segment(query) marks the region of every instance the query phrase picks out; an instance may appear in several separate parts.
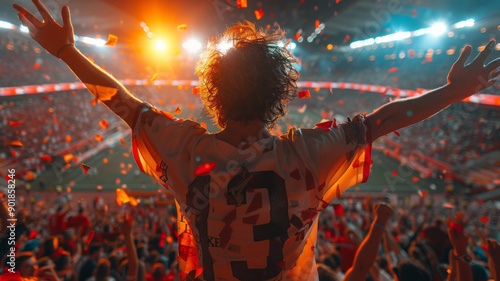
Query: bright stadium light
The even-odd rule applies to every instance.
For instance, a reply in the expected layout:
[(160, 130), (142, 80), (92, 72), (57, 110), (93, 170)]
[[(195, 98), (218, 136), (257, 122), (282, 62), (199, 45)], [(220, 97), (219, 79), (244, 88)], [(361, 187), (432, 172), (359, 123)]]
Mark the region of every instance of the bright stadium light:
[(160, 51), (164, 51), (166, 48), (166, 43), (162, 40), (158, 40), (155, 45), (157, 50)]
[(91, 45), (100, 46), (104, 46), (106, 42), (106, 40), (93, 38), (89, 37), (82, 36), (78, 37), (78, 41)]
[(443, 33), (447, 31), (447, 26), (443, 23), (437, 23), (433, 25), (429, 28), (429, 33), (431, 33), (437, 35), (443, 34)]
[(233, 48), (233, 43), (226, 41), (221, 41), (223, 42), (219, 42), (218, 46), (217, 44), (217, 49), (222, 53), (226, 53), (229, 49)]
[(22, 24), (19, 28), (20, 31), (24, 33), (29, 33), (29, 31), (28, 27), (27, 27), (23, 25)]
[(194, 39), (191, 39), (191, 40), (184, 42), (182, 46), (183, 46), (183, 48), (190, 52), (195, 53), (201, 50), (202, 46), (202, 44), (198, 41)]
[(466, 27), (470, 27), (474, 26), (475, 20), (473, 19), (469, 19), (467, 20), (466, 20), (458, 22), (451, 27), (453, 27), (457, 29)]
[(7, 29), (12, 29), (12, 30), (16, 28), (15, 25), (12, 24), (8, 22), (4, 21), (0, 21), (0, 28)]

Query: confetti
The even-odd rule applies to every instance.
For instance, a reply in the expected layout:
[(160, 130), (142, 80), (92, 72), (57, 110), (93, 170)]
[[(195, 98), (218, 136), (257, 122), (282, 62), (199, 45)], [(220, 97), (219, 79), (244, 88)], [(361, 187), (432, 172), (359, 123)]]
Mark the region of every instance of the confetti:
[(315, 29), (318, 29), (320, 25), (320, 21), (318, 20), (316, 20), (315, 23)]
[(264, 13), (262, 9), (258, 9), (260, 10), (255, 10), (254, 12), (257, 20), (260, 20), (264, 15)]
[(73, 159), (74, 157), (74, 155), (72, 154), (67, 154), (63, 156), (65, 162), (67, 163)]
[(161, 112), (160, 110), (161, 114), (162, 114), (169, 119), (173, 120), (175, 117), (173, 114), (162, 110)]
[(338, 105), (343, 105), (344, 103), (344, 101), (343, 100), (339, 100), (338, 103)]
[(174, 112), (177, 116), (178, 115), (182, 112), (182, 109), (179, 107), (181, 106), (177, 106), (177, 107)]
[(489, 218), (484, 216), (480, 218), (481, 222), (486, 223), (488, 223), (489, 219)]
[(108, 39), (106, 43), (104, 44), (107, 46), (115, 46), (117, 42), (118, 38), (118, 37), (112, 34), (109, 34), (108, 37)]
[(102, 86), (85, 83), (85, 85), (90, 92), (95, 96), (95, 98), (100, 100), (101, 101), (106, 101), (111, 100), (113, 96), (115, 96), (118, 91), (118, 89)]
[(456, 230), (458, 232), (463, 232), (464, 228), (464, 226), (463, 225), (452, 222), (450, 222), (450, 228)]
[(187, 25), (185, 24), (181, 24), (177, 26), (177, 30), (179, 31), (183, 30), (187, 30)]
[(423, 198), (427, 197), (428, 193), (429, 193), (428, 191), (424, 191), (418, 190), (418, 194), (419, 194), (421, 198)]
[(68, 143), (72, 141), (72, 136), (68, 135), (67, 134), (65, 141)]
[(10, 126), (20, 126), (21, 124), (21, 122), (11, 121), (10, 120), (10, 124), (9, 122)]
[(192, 94), (195, 95), (199, 95), (200, 93), (200, 88), (198, 87), (193, 87), (192, 90)]
[(88, 172), (88, 170), (92, 169), (92, 167), (83, 163), (79, 166), (84, 170), (85, 174), (86, 176)]
[(207, 124), (204, 122), (200, 122), (200, 126), (206, 129), (207, 129)]
[(247, 0), (237, 0), (237, 8), (247, 8)]
[(395, 133), (399, 138), (400, 134), (396, 131), (393, 131), (394, 135)]
[(89, 235), (86, 240), (86, 243), (89, 244), (90, 244), (90, 243), (92, 240), (94, 236), (95, 232), (94, 230), (91, 230)]
[(103, 137), (100, 135), (96, 135), (94, 138), (96, 141), (101, 142), (103, 141)]
[(413, 179), (413, 182), (418, 182), (419, 180), (419, 178), (417, 177), (413, 177), (412, 181)]
[(300, 91), (298, 94), (298, 95), (300, 99), (305, 98), (310, 98), (310, 94), (309, 90), (304, 90), (306, 91)]
[(99, 120), (99, 124), (103, 129), (107, 129), (109, 125), (109, 123), (104, 119), (100, 121)]
[(398, 172), (396, 171), (392, 171), (392, 175), (395, 176), (399, 175), (398, 174)]
[(42, 162), (43, 161), (47, 161), (48, 162), (52, 161), (52, 160), (51, 156), (45, 155), (41, 157)]
[(443, 204), (443, 205), (444, 208), (448, 208), (453, 209), (454, 207), (454, 205), (450, 203), (447, 202)]
[(478, 203), (478, 205), (481, 205), (484, 201), (482, 198)]
[(329, 132), (331, 127), (332, 128), (338, 129), (338, 127), (336, 123), (336, 119), (331, 120), (333, 121), (328, 121), (320, 123), (315, 124), (315, 127), (322, 129), (327, 132)]
[(38, 63), (37, 62), (34, 66), (34, 68), (38, 70), (40, 68), (40, 64)]
[(151, 83), (154, 82), (158, 75), (158, 73), (155, 73), (150, 80)]
[(297, 110), (299, 113), (304, 113), (307, 108), (307, 104), (304, 104), (302, 107)]
[(398, 68), (396, 67), (392, 67), (394, 68), (390, 68), (388, 71), (388, 73), (393, 73), (398, 71)]
[(350, 40), (350, 36), (348, 35), (346, 35), (344, 39), (344, 42), (346, 42)]
[(298, 32), (297, 32), (294, 38), (295, 41), (298, 41), (301, 36), (302, 35)]
[(10, 146), (22, 147), (23, 145), (20, 140), (20, 139), (17, 140), (3, 143), (5, 144), (3, 145)]
[(195, 170), (195, 174), (196, 176), (205, 175), (209, 174), (216, 166), (216, 162), (209, 162), (211, 163), (207, 163), (200, 166)]
[(117, 188), (116, 191), (116, 200), (118, 205), (121, 206), (126, 203), (130, 202), (130, 199), (126, 192), (122, 189), (121, 188)]

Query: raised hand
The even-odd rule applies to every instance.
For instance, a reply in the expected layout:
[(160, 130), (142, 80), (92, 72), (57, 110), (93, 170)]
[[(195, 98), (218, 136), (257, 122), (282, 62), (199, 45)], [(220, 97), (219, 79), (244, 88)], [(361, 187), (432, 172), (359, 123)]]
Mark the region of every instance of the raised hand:
[(63, 20), (63, 25), (61, 26), (55, 21), (46, 8), (39, 0), (33, 0), (33, 2), (42, 16), (43, 21), (41, 21), (25, 8), (15, 3), (13, 6), (18, 12), (18, 16), (22, 23), (29, 28), (31, 37), (41, 45), (45, 49), (54, 56), (59, 57), (59, 53), (65, 47), (74, 44), (74, 34), (70, 16), (70, 11), (68, 6), (64, 6), (61, 12)]
[(448, 226), (449, 224), (448, 232), (449, 238), (452, 245), (455, 251), (455, 254), (459, 256), (465, 254), (467, 246), (468, 241), (468, 237), (464, 231), (464, 226), (468, 223), (469, 219), (464, 217), (464, 212), (457, 212), (453, 222), (450, 217), (448, 220)]
[(394, 214), (394, 210), (388, 205), (385, 203), (378, 203), (373, 206), (374, 220), (375, 222), (384, 226), (385, 226), (388, 221), (392, 216)]
[(460, 56), (451, 69), (448, 75), (448, 84), (456, 86), (460, 100), (489, 87), (495, 84), (497, 78), (500, 74), (500, 58), (498, 58), (485, 65), (485, 62), (487, 58), (491, 53), (496, 43), (495, 40), (491, 40), (486, 46), (483, 51), (479, 53), (472, 63), (465, 65), (466, 62), (470, 56), (473, 48), (469, 45), (465, 46)]
[(495, 281), (499, 281), (500, 279), (500, 246), (495, 240), (489, 239), (488, 242), (488, 265), (490, 269), (490, 272), (492, 276)]

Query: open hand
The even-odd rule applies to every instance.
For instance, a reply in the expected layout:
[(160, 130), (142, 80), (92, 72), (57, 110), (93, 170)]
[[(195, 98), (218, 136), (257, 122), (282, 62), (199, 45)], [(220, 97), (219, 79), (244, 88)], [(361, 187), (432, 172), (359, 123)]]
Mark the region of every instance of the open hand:
[(43, 21), (40, 20), (25, 8), (15, 3), (13, 6), (18, 12), (18, 16), (22, 23), (29, 28), (31, 37), (41, 45), (45, 49), (54, 56), (58, 56), (59, 51), (64, 47), (70, 44), (74, 44), (74, 34), (70, 16), (70, 11), (68, 6), (64, 6), (61, 12), (63, 20), (63, 26), (60, 25), (55, 21), (46, 8), (39, 0), (33, 0), (33, 2), (42, 16)]
[(495, 40), (491, 40), (486, 46), (483, 51), (479, 53), (475, 59), (470, 64), (466, 65), (465, 64), (472, 52), (472, 47), (469, 45), (465, 46), (460, 56), (451, 69), (448, 75), (448, 83), (455, 86), (459, 90), (460, 96), (456, 98), (461, 100), (495, 84), (497, 78), (500, 74), (500, 58), (498, 58), (485, 65), (485, 62), (487, 58), (491, 53), (496, 44)]
[(448, 220), (448, 233), (450, 241), (454, 249), (456, 254), (460, 256), (466, 253), (467, 244), (468, 242), (468, 238), (464, 230), (465, 225), (468, 223), (469, 219), (464, 217), (464, 212), (457, 212), (453, 222), (450, 217)]

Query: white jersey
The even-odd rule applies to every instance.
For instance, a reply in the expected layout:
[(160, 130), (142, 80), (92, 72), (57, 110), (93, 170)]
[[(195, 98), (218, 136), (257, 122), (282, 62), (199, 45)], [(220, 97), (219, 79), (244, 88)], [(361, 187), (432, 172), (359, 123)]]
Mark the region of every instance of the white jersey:
[[(140, 169), (153, 177), (171, 192), (175, 198), (178, 212), (179, 262), (181, 280), (318, 280), (314, 256), (319, 212), (349, 187), (367, 180), (371, 162), (370, 127), (361, 115), (337, 127), (333, 122), (326, 129), (324, 123), (313, 129), (292, 129), (282, 137), (273, 136), (259, 140), (246, 149), (240, 149), (218, 139), (195, 122), (179, 120), (144, 103), (133, 131), (133, 150), (135, 159)], [(214, 168), (196, 176), (195, 171), (208, 162)]]

